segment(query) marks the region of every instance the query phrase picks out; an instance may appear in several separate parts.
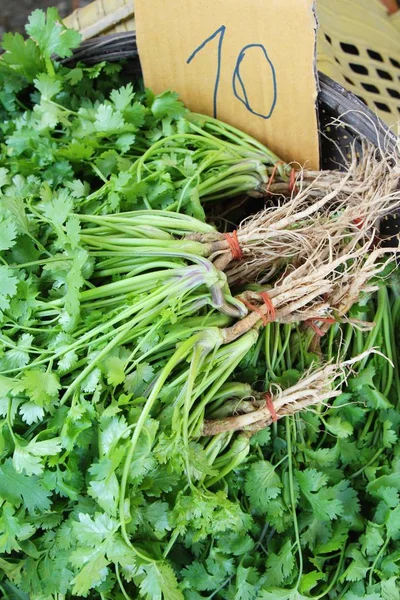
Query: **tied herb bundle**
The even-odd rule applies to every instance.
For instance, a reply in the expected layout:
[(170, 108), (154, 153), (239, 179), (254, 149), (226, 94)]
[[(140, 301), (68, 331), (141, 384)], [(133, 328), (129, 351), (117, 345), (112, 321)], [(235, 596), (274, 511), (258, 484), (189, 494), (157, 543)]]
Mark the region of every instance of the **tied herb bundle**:
[[(399, 391), (398, 360), (393, 327), (399, 320), (398, 288), (384, 289), (397, 247), (382, 249), (376, 239), (375, 222), (398, 206), (398, 157), (381, 161), (373, 150), (365, 147), (363, 161), (352, 163), (345, 174), (295, 173), (264, 146), (235, 129), (210, 118), (189, 113), (170, 91), (158, 96), (121, 84), (121, 65), (65, 68), (52, 57), (69, 57), (80, 36), (63, 28), (55, 10), (33, 12), (27, 27), (29, 39), (7, 33), (0, 68), (1, 151), (0, 156), (0, 306), (1, 310), (0, 489), (0, 586), (5, 597), (62, 600), (85, 597), (107, 600), (142, 597), (148, 600), (215, 597), (238, 600), (323, 598), (385, 598), (397, 593), (395, 458), (399, 422), (391, 405)], [(262, 198), (273, 192), (280, 196), (229, 234), (205, 223), (203, 203), (245, 193)], [(383, 479), (364, 494), (363, 479), (381, 472)]]

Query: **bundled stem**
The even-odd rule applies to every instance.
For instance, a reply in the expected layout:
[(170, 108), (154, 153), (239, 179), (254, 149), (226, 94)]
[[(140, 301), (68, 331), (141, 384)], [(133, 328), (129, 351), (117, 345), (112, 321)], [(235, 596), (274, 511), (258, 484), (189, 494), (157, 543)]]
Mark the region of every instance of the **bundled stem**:
[[(400, 248), (379, 248), (368, 254), (373, 238), (362, 245), (358, 246), (358, 238), (354, 238), (343, 248), (319, 248), (297, 268), (288, 269), (284, 274), (268, 292), (270, 304), (263, 303), (243, 319), (224, 331), (224, 335), (227, 342), (235, 339), (270, 315), (272, 304), (274, 311), (274, 320), (283, 322), (325, 319), (334, 316), (341, 319), (362, 292), (371, 290), (370, 281), (384, 271), (394, 260)], [(248, 291), (244, 297), (261, 302), (260, 293)], [(381, 256), (390, 254), (386, 261), (380, 261)]]
[(312, 368), (300, 379), (298, 383), (284, 390), (275, 385), (271, 386), (262, 399), (259, 394), (254, 392), (251, 399), (233, 400), (227, 399), (228, 410), (233, 409), (231, 416), (209, 420), (205, 420), (202, 432), (203, 436), (212, 436), (231, 431), (247, 431), (253, 433), (270, 425), (275, 421), (281, 418), (317, 405), (325, 404), (342, 393), (335, 383), (340, 378), (339, 386), (342, 382), (346, 371), (355, 363), (362, 361), (365, 356), (370, 355), (370, 350), (352, 359), (334, 364), (329, 364), (317, 369)]
[(289, 194), (289, 199), (281, 202), (278, 197), (276, 205), (268, 206), (258, 213), (244, 220), (237, 229), (237, 238), (243, 258), (239, 261), (233, 260), (232, 247), (222, 233), (190, 234), (189, 238), (204, 243), (212, 242), (214, 252), (211, 258), (219, 268), (225, 270), (231, 285), (236, 285), (257, 280), (265, 282), (271, 279), (289, 263), (297, 264), (309, 256), (314, 249), (323, 245), (327, 248), (347, 245), (349, 239), (361, 244), (375, 236), (381, 219), (397, 210), (400, 205), (400, 196), (397, 186), (400, 170), (399, 158), (395, 155), (381, 159), (375, 148), (366, 144), (361, 161), (354, 154), (347, 172), (320, 172), (311, 174), (304, 171), (299, 172), (295, 190)]

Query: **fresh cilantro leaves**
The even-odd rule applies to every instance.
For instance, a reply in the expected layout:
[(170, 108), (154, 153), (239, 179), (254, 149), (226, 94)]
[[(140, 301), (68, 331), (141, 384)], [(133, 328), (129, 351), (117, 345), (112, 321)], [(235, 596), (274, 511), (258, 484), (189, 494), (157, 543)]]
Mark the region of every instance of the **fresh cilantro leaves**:
[(118, 64), (63, 66), (59, 59), (68, 58), (81, 41), (79, 33), (65, 29), (55, 9), (33, 12), (26, 27), (29, 38), (5, 33), (0, 68), (0, 506), (0, 589), (5, 598), (25, 600), (60, 599), (120, 600), (128, 597), (150, 600), (301, 600), (326, 597), (347, 600), (396, 600), (399, 596), (400, 495), (398, 437), (400, 295), (397, 282), (369, 299), (362, 309), (383, 325), (373, 335), (344, 326), (322, 340), (322, 352), (329, 361), (341, 353), (345, 337), (346, 359), (373, 340), (391, 357), (394, 367), (380, 355), (371, 354), (349, 377), (345, 390), (332, 404), (283, 420), (251, 436), (222, 432), (214, 437), (202, 435), (203, 420), (234, 403), (234, 413), (242, 401), (271, 385), (286, 388), (297, 383), (303, 372), (320, 358), (310, 348), (309, 337), (295, 325), (269, 324), (265, 330), (224, 349), (218, 328), (231, 323), (230, 316), (215, 314), (214, 299), (227, 290), (219, 276), (197, 267), (201, 257), (189, 252), (193, 239), (174, 253), (181, 236), (193, 233), (194, 219), (185, 230), (187, 215), (195, 215), (200, 232), (215, 234), (206, 223), (202, 201), (242, 194), (268, 179), (266, 167), (272, 159), (219, 123), (204, 132), (202, 120), (189, 114), (174, 92), (153, 95), (126, 80)]
[(48, 9), (46, 14), (40, 9), (35, 10), (30, 16), (26, 27), (26, 31), (30, 37), (37, 45), (41, 53), (44, 58), (49, 58), (54, 54), (61, 58), (65, 58), (71, 55), (73, 49), (78, 47), (81, 41), (81, 35), (76, 31), (72, 29), (68, 29), (63, 25), (57, 10), (52, 7)]

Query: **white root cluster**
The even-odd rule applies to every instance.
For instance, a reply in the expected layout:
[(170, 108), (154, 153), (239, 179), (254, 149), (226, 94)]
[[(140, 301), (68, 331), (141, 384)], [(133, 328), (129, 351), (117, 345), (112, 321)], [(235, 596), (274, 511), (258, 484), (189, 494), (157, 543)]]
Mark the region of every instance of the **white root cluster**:
[[(264, 303), (260, 292), (248, 291), (242, 292), (241, 297), (254, 308), (247, 316), (223, 331), (225, 343), (233, 341), (252, 328), (259, 327), (268, 319), (280, 322), (318, 321), (324, 331), (329, 327), (328, 320), (346, 320), (348, 311), (363, 293), (369, 293), (377, 289), (376, 281), (382, 278), (388, 266), (393, 266), (400, 250), (398, 237), (383, 246), (378, 236), (379, 221), (400, 208), (400, 157), (395, 155), (381, 157), (376, 150), (366, 145), (361, 161), (354, 156), (346, 172), (299, 172), (296, 183), (296, 190), (288, 201), (279, 203), (245, 220), (239, 227), (237, 235), (243, 254), (242, 261), (233, 261), (229, 248), (218, 247), (212, 258), (219, 267), (224, 267), (230, 285), (258, 282), (261, 286), (269, 281), (268, 293), (270, 305)], [(229, 431), (245, 430), (250, 434), (271, 424), (273, 420), (329, 401), (341, 393), (334, 384), (350, 363), (328, 365), (307, 374), (294, 386), (285, 390), (276, 388), (269, 391), (273, 401), (273, 410), (265, 401), (245, 399), (237, 403), (234, 414), (228, 417), (205, 422), (203, 434), (208, 435)], [(270, 188), (278, 194), (285, 193), (283, 181)], [(361, 361), (363, 356), (354, 358), (351, 363)]]
[(271, 425), (273, 421), (316, 406), (325, 404), (341, 394), (340, 387), (342, 383), (346, 378), (353, 364), (360, 362), (370, 351), (349, 360), (333, 364), (328, 364), (318, 369), (311, 369), (294, 385), (284, 390), (274, 384), (268, 392), (272, 404), (255, 398), (250, 400), (246, 399), (234, 401), (234, 413), (230, 417), (205, 421), (202, 434), (208, 436), (230, 431), (246, 431), (252, 434)]
[(366, 145), (361, 161), (354, 156), (346, 172), (332, 171), (311, 172), (299, 171), (295, 190), (288, 201), (277, 200), (277, 206), (269, 207), (244, 221), (238, 229), (238, 239), (243, 252), (243, 260), (238, 263), (232, 261), (229, 248), (219, 252), (219, 261), (222, 253), (225, 257), (225, 269), (230, 285), (257, 280), (261, 283), (269, 282), (283, 264), (298, 263), (311, 256), (315, 249), (323, 247), (327, 249), (346, 246), (350, 237), (352, 244), (363, 243), (374, 238), (382, 219), (400, 208), (400, 158), (396, 155), (386, 156), (384, 161), (375, 148)]
[[(275, 208), (269, 208), (257, 215), (246, 220), (238, 230), (238, 240), (245, 245), (242, 263), (228, 265), (226, 272), (230, 283), (248, 279), (264, 285), (274, 275), (274, 282), (267, 291), (274, 309), (274, 320), (284, 322), (325, 319), (331, 317), (342, 320), (361, 294), (375, 290), (373, 280), (382, 274), (389, 264), (393, 264), (400, 250), (398, 239), (392, 241), (392, 247), (382, 246), (377, 236), (376, 224), (382, 217), (400, 208), (400, 158), (393, 156), (380, 161), (375, 150), (368, 148), (360, 163), (353, 160), (347, 173), (337, 174), (336, 188), (316, 199), (315, 190), (324, 176), (323, 172), (284, 204)], [(250, 328), (268, 317), (271, 308), (262, 303), (259, 292), (247, 292), (241, 296), (255, 304), (258, 308), (223, 332), (227, 342), (237, 338)], [(289, 252), (280, 255), (280, 247), (292, 248), (296, 255), (292, 261), (285, 262)], [(254, 241), (258, 236), (264, 240), (264, 245)], [(253, 252), (250, 261), (246, 256), (246, 247), (248, 253)], [(249, 241), (254, 233), (253, 242)]]

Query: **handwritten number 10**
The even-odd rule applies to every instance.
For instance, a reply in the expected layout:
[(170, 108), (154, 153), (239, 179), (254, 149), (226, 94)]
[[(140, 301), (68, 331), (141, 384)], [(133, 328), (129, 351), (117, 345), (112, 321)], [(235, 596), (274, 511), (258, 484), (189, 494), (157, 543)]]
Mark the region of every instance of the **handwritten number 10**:
[(201, 44), (194, 51), (188, 59), (186, 64), (190, 64), (197, 54), (210, 42), (219, 35), (218, 47), (217, 54), (217, 69), (214, 88), (213, 99), (213, 115), (215, 119), (217, 116), (217, 102), (219, 82), (220, 81), (221, 67), (222, 49), (223, 41), (226, 30), (226, 26), (223, 25), (218, 29)]
[[(249, 112), (263, 119), (269, 119), (273, 112), (276, 104), (277, 96), (277, 88), (275, 68), (263, 44), (248, 44), (239, 52), (232, 78), (232, 91), (236, 98), (242, 102)], [(251, 105), (248, 96), (245, 83), (241, 74), (241, 65), (246, 58), (251, 57), (255, 50), (261, 51), (264, 58), (271, 72), (273, 88), (273, 95), (271, 103), (267, 110), (257, 112)], [(219, 85), (220, 81), (223, 44), (227, 26), (223, 25), (207, 38), (195, 49), (186, 62), (190, 64), (200, 51), (201, 52), (210, 42), (219, 37), (217, 48), (217, 67), (213, 95), (213, 116), (217, 119), (217, 109)]]

